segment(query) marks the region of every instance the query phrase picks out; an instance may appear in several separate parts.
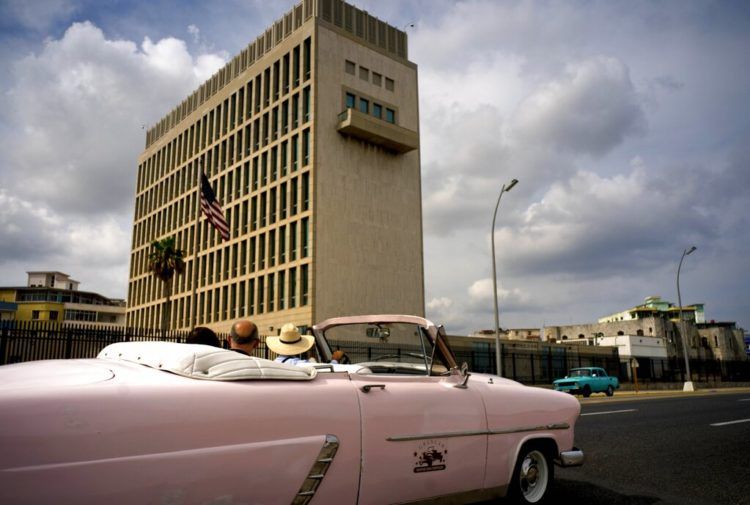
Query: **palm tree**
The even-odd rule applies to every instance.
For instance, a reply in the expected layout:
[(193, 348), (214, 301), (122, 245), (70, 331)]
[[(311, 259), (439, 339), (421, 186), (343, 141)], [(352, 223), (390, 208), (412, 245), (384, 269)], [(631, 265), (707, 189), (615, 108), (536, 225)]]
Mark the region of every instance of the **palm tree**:
[(174, 237), (169, 237), (158, 241), (152, 241), (152, 249), (148, 256), (149, 268), (155, 276), (163, 282), (163, 293), (165, 297), (165, 304), (162, 311), (161, 326), (162, 335), (166, 333), (171, 308), (170, 303), (170, 299), (172, 288), (172, 280), (175, 274), (181, 274), (185, 271), (184, 251), (176, 248), (176, 241)]

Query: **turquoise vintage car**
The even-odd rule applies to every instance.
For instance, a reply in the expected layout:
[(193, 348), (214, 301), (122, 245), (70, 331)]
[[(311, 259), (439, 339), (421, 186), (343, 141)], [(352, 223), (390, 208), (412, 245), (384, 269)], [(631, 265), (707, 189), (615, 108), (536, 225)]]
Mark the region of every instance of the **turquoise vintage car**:
[(617, 377), (608, 376), (604, 369), (596, 367), (572, 368), (564, 378), (555, 380), (553, 383), (555, 391), (567, 392), (574, 394), (580, 394), (585, 397), (589, 397), (593, 393), (602, 392), (609, 396), (614, 395), (614, 390), (619, 388), (619, 381)]

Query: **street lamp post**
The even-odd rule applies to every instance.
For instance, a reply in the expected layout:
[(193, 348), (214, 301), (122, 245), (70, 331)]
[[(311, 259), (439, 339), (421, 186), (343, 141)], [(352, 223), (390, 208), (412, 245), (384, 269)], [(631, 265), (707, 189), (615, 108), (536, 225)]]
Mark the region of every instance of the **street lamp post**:
[(689, 358), (686, 341), (687, 337), (686, 327), (683, 315), (679, 280), (681, 268), (685, 256), (689, 255), (696, 250), (696, 246), (692, 246), (688, 249), (684, 250), (678, 267), (677, 276), (677, 288), (679, 311), (681, 338), (686, 370), (686, 382), (685, 380), (683, 391), (695, 391), (691, 376), (689, 362)]
[(504, 192), (509, 191), (518, 183), (518, 179), (513, 179), (508, 183), (503, 185), (499, 194), (493, 216), (491, 236), (492, 252), (493, 289), (494, 299), (495, 336), (495, 341), (496, 347), (495, 351), (496, 359), (496, 374), (502, 377), (500, 340), (499, 335), (499, 311), (498, 306), (497, 281), (495, 247), (495, 226), (497, 214), (501, 198)]

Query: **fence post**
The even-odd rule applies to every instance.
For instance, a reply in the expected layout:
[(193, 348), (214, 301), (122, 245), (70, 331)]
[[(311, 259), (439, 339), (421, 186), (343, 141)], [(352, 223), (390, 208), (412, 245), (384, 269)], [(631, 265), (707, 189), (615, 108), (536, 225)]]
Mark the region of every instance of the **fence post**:
[(4, 324), (1, 331), (0, 336), (0, 365), (6, 364), (6, 355), (7, 343), (9, 330), (8, 326)]
[(73, 333), (70, 328), (64, 327), (66, 328), (61, 328), (65, 336), (66, 340), (65, 355), (65, 359), (70, 359), (72, 354), (72, 341)]
[(535, 354), (530, 352), (529, 356), (531, 365), (531, 380), (533, 386), (536, 383), (535, 372), (534, 360)]

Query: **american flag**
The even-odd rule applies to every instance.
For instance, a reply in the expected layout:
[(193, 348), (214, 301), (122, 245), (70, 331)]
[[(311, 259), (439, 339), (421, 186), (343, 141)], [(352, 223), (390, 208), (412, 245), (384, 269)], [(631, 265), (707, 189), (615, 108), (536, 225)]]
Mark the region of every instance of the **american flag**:
[(229, 240), (229, 226), (224, 216), (222, 209), (221, 204), (217, 199), (213, 189), (205, 173), (201, 172), (201, 194), (200, 203), (202, 212), (206, 215), (207, 220), (219, 231), (223, 240)]

